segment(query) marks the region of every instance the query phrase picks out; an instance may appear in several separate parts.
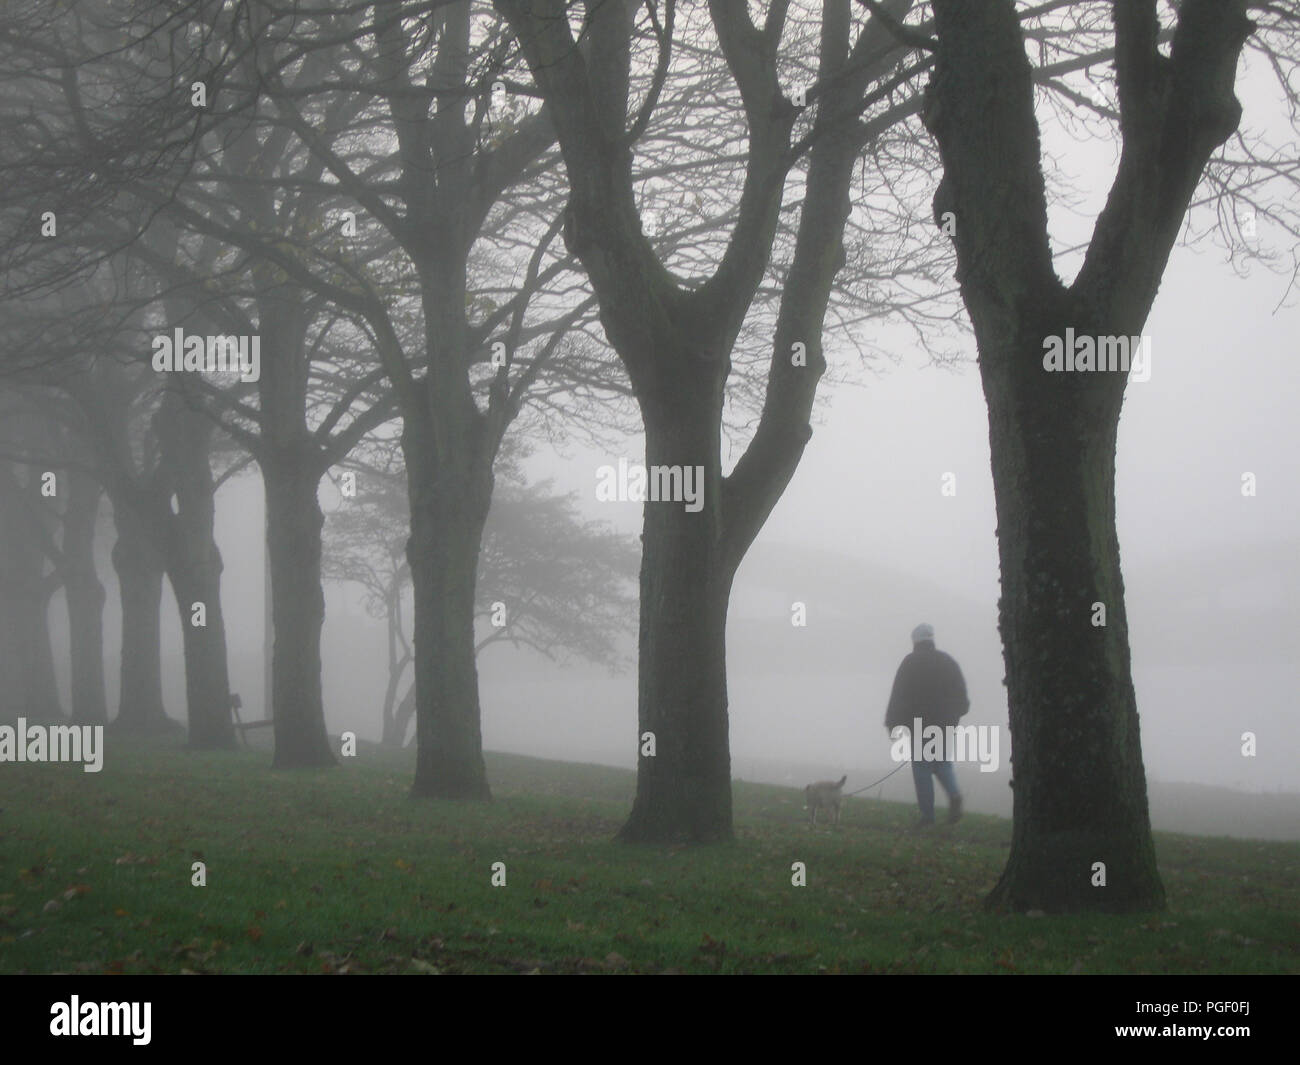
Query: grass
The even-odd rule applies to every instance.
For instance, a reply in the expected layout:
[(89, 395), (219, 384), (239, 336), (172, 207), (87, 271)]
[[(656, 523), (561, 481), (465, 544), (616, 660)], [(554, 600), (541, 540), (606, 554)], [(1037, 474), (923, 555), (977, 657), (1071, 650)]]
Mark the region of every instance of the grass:
[[(500, 755), (488, 759), (496, 800), (486, 805), (411, 800), (411, 754), (366, 748), (335, 771), (271, 773), (266, 752), (202, 755), (159, 744), (124, 749), (118, 740), (99, 775), (72, 765), (0, 765), (0, 973), (291, 972), (759, 972), (1274, 973), (1300, 971), (1300, 844), (1156, 835), (1170, 907), (1156, 916), (1029, 917), (985, 914), (980, 903), (1005, 863), (1011, 823), (977, 814), (927, 836), (910, 835), (911, 807), (858, 799), (847, 800), (840, 829), (807, 827), (799, 791), (736, 783), (736, 844), (702, 848), (625, 846), (610, 841), (629, 808), (635, 778), (626, 771)], [(207, 886), (191, 887), (192, 862), (206, 863)], [(806, 863), (807, 887), (791, 886), (794, 861)], [(506, 887), (490, 884), (494, 862), (506, 863)]]

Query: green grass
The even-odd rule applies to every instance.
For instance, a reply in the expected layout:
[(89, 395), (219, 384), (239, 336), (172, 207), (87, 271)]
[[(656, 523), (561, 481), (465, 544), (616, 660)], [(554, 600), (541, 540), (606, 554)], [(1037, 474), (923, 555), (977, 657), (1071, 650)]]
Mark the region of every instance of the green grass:
[[(1300, 968), (1300, 844), (1157, 835), (1157, 846), (1170, 906), (1158, 916), (1029, 917), (985, 914), (980, 905), (1006, 859), (1011, 823), (977, 815), (923, 837), (908, 834), (912, 807), (849, 799), (840, 829), (807, 827), (799, 791), (741, 783), (735, 785), (737, 843), (703, 848), (625, 846), (610, 841), (628, 810), (635, 778), (625, 771), (496, 755), (487, 759), (496, 798), (491, 804), (442, 803), (409, 799), (411, 753), (366, 749), (335, 771), (271, 773), (267, 753), (196, 754), (161, 745), (129, 748), (111, 740), (105, 771), (86, 775), (78, 765), (0, 765), (0, 972), (714, 972), (1297, 972)], [(206, 862), (207, 887), (191, 887), (191, 862)], [(791, 863), (806, 863), (807, 887), (791, 886)], [(507, 886), (490, 885), (493, 862), (506, 863)]]

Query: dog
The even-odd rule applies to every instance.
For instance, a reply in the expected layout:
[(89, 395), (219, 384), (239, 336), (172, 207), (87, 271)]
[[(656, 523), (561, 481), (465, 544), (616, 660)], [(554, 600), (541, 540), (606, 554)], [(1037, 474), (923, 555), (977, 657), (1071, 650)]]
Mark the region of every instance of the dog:
[(847, 774), (837, 782), (823, 781), (808, 785), (805, 789), (805, 803), (810, 812), (810, 824), (816, 825), (818, 810), (825, 807), (833, 814), (833, 823), (837, 826), (839, 822), (843, 789), (847, 779)]

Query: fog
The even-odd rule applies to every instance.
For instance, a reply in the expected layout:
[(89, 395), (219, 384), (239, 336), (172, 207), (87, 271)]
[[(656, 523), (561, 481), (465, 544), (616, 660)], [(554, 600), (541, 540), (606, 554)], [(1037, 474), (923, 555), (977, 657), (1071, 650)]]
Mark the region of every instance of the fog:
[[(1177, 250), (1147, 331), (1154, 338), (1152, 379), (1130, 387), (1120, 425), (1117, 506), (1142, 741), (1156, 827), (1248, 836), (1300, 838), (1300, 787), (1297, 780), (1300, 607), (1300, 514), (1293, 491), (1300, 478), (1295, 307), (1274, 311), (1286, 282), (1267, 272), (1236, 280), (1217, 254)], [(733, 773), (738, 778), (801, 785), (810, 778), (848, 772), (850, 791), (890, 771), (883, 707), (913, 626), (924, 619), (936, 627), (936, 644), (957, 658), (969, 684), (972, 724), (1006, 725), (1007, 711), (997, 619), (998, 561), (984, 400), (974, 359), (954, 369), (929, 365), (900, 346), (898, 362), (875, 365), (827, 399), (798, 474), (739, 571), (729, 615), (728, 658)], [(634, 768), (637, 695), (634, 668), (615, 674), (578, 663), (558, 664), (525, 649), (497, 646), (479, 657), (486, 749)], [(234, 478), (218, 494), (217, 537), (225, 564), (222, 593), (234, 688), (256, 719), (263, 706), (263, 496), (256, 474)], [(384, 683), (384, 624), (367, 616), (356, 587), (330, 582), (323, 645), (328, 729), (377, 740)], [(643, 444), (633, 437), (612, 453), (573, 444), (532, 457), (528, 475), (575, 493), (585, 514), (637, 536), (641, 505), (595, 501), (596, 468), (620, 456), (639, 457)], [(1005, 743), (997, 773), (962, 767), (972, 809), (1010, 815), (1009, 752)], [(164, 679), (168, 710), (176, 718), (184, 709), (183, 660), (170, 603), (164, 602)], [(1262, 806), (1207, 792), (1190, 814), (1167, 786), (1177, 782), (1288, 797)], [(116, 690), (117, 639), (112, 569), (105, 559), (99, 570), (108, 590), (106, 664), (109, 691)], [(911, 776), (900, 772), (870, 795), (912, 802)], [(66, 662), (62, 600), (51, 609), (59, 661)], [(1245, 470), (1257, 474), (1258, 496), (1242, 497), (1239, 480)], [(327, 514), (343, 503), (327, 483), (320, 497)], [(1241, 756), (1244, 731), (1259, 737), (1256, 757)], [(941, 476), (956, 473), (956, 495), (940, 495)], [(791, 607), (806, 603), (807, 625), (791, 625)]]
[[(1300, 507), (1300, 422), (1296, 419), (1298, 310), (1288, 276), (1259, 268), (1239, 278), (1214, 241), (1176, 248), (1146, 329), (1153, 350), (1151, 380), (1129, 385), (1119, 428), (1117, 506), (1134, 677), (1156, 828), (1300, 838), (1300, 727), (1295, 710), (1300, 681)], [(848, 773), (852, 791), (891, 768), (883, 716), (893, 676), (918, 621), (935, 625), (938, 647), (956, 657), (969, 684), (970, 723), (1006, 727), (1008, 713), (997, 619), (999, 572), (986, 408), (970, 334), (947, 334), (965, 359), (952, 367), (932, 364), (909, 333), (898, 330), (870, 338), (894, 358), (863, 364), (842, 346), (829, 352), (833, 370), (852, 379), (823, 388), (815, 430), (795, 477), (740, 568), (730, 604), (727, 659), (733, 775), (800, 786), (816, 776)], [(487, 749), (634, 768), (636, 764), (636, 666), (616, 674), (501, 644), (479, 656), (484, 742)], [(222, 589), (233, 686), (256, 719), (266, 713), (263, 489), (253, 472), (233, 478), (218, 494), (216, 537), (225, 562)], [(378, 740), (385, 675), (385, 627), (367, 615), (355, 586), (329, 583), (323, 645), (327, 728)], [(574, 441), (539, 448), (526, 462), (527, 477), (575, 494), (583, 514), (636, 537), (642, 525), (639, 503), (598, 503), (594, 489), (600, 465), (645, 454), (642, 438), (628, 437), (608, 451)], [(1112, 142), (1077, 143), (1050, 125), (1045, 146), (1078, 196), (1069, 209), (1053, 207), (1053, 237), (1059, 250), (1085, 242), (1115, 165)], [(963, 766), (973, 809), (1010, 814), (1010, 745), (1005, 733), (1000, 765), (994, 774)], [(181, 717), (186, 698), (180, 642), (169, 601), (164, 604), (164, 683), (170, 716)], [(117, 684), (116, 586), (104, 552), (99, 573), (108, 590), (106, 665), (110, 692)], [(1188, 805), (1173, 785), (1195, 785), (1272, 798), (1268, 807), (1219, 791)], [(51, 608), (64, 699), (68, 686), (62, 597)], [(900, 773), (870, 794), (910, 803), (912, 779)], [(342, 502), (327, 484), (320, 494), (327, 518)], [(1063, 253), (1057, 268), (1067, 278), (1079, 258)], [(1247, 731), (1259, 740), (1254, 757), (1241, 753)], [(1258, 493), (1243, 496), (1242, 476), (1254, 474)], [(791, 624), (795, 604), (805, 605), (806, 625)], [(734, 463), (745, 441), (735, 440), (723, 465)]]

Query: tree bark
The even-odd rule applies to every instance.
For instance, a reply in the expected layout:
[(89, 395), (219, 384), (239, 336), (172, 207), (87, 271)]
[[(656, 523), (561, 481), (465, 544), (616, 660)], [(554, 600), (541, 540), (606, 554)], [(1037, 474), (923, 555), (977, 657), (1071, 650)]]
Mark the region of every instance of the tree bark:
[[(1131, 911), (1163, 906), (1164, 896), (1151, 836), (1138, 714), (1133, 686), (1114, 504), (1114, 461), (1119, 409), (1104, 393), (1089, 402), (1061, 403), (1060, 383), (1045, 374), (1016, 376), (1005, 362), (990, 360), (982, 367), (988, 404), (1002, 584), (999, 612), (1007, 677), (1014, 773), (1012, 852), (989, 904), (1008, 909)], [(1034, 329), (1023, 356), (1041, 359), (1042, 339)], [(1094, 625), (1095, 604), (1105, 605), (1105, 626)]]
[[(183, 634), (190, 746), (199, 749), (235, 749), (236, 743), (231, 712), (226, 640), (220, 597), (220, 583), (223, 563), (214, 538), (215, 486), (209, 463), (212, 424), (203, 413), (189, 407), (184, 396), (174, 392), (166, 396), (155, 418), (155, 428), (162, 446), (163, 484), (173, 494), (167, 499), (155, 490), (147, 502), (154, 515), (152, 523), (165, 542), (166, 571), (175, 595)], [(194, 625), (194, 605), (201, 603), (205, 609), (205, 625)], [(175, 511), (169, 514), (171, 499), (175, 500)]]
[[(174, 592), (182, 629), (185, 664), (185, 677), (189, 723), (189, 745), (197, 750), (234, 749), (236, 745), (230, 706), (227, 652), (220, 598), (221, 557), (214, 544), (198, 544), (191, 548), (182, 548), (185, 557), (172, 560), (168, 573)], [(194, 605), (200, 603), (205, 607), (205, 625), (193, 625)]]
[(13, 591), (14, 586), (8, 580), (0, 580), (0, 596), (4, 601), (0, 608), (0, 663), (5, 669), (5, 690), (0, 699), (0, 715), (9, 720), (22, 716), (32, 721), (66, 721), (58, 691), (48, 624), (49, 592), (35, 589)]
[(120, 692), (118, 714), (113, 723), (115, 728), (136, 733), (159, 733), (178, 727), (166, 714), (162, 695), (160, 649), (162, 588), (164, 572), (163, 561), (131, 507), (114, 501), (114, 515), (118, 536), (112, 552), (112, 559), (118, 580), (121, 605), (122, 630)]
[(315, 461), (293, 461), (293, 456), (270, 454), (262, 462), (266, 501), (268, 557), (270, 561), (274, 628), (272, 678), (275, 744), (273, 768), (323, 767), (337, 765), (326, 731), (322, 692), (320, 642), (325, 613), (321, 574), (323, 516), (317, 497), (318, 476)]
[[(681, 501), (648, 501), (644, 504), (638, 683), (638, 782), (633, 809), (618, 838), (631, 842), (719, 842), (733, 838), (725, 648), (726, 617), (734, 569), (723, 556), (720, 439), (722, 381), (716, 371), (700, 375), (669, 404), (646, 404), (646, 467), (703, 467), (702, 509), (691, 513)], [(654, 734), (654, 756), (643, 754), (646, 733)]]
[(478, 555), (493, 484), (491, 459), (476, 461), (470, 441), (458, 441), (456, 466), (450, 461), (436, 464), (429, 429), (407, 414), (402, 440), (411, 502), (411, 530), (407, 547), (414, 597), (414, 666), (416, 701), (417, 762), (413, 794), (428, 798), (491, 799), (483, 756), (474, 632), (474, 607)]
[(103, 618), (105, 592), (96, 572), (94, 549), (96, 524), (102, 487), (91, 476), (75, 471), (66, 474), (70, 494), (64, 516), (62, 550), (70, 639), (72, 721), (80, 724), (107, 724), (107, 705), (104, 671)]
[(1076, 280), (1067, 290), (1054, 273), (1031, 71), (1014, 5), (1007, 0), (934, 0), (938, 47), (923, 120), (939, 144), (945, 172), (933, 208), (954, 213), (959, 282), (978, 342), (981, 376), (988, 406), (1002, 582), (1000, 625), (1006, 665), (1014, 768), (1013, 843), (1007, 866), (988, 903), (995, 908), (1055, 911), (1135, 911), (1163, 907), (1165, 899), (1151, 837), (1115, 522), (1114, 469), (1118, 422), (1128, 373), (1110, 370), (1049, 371), (1043, 357), (1051, 337), (1131, 337), (1140, 335), (1199, 176), (1213, 151), (1236, 127), (1242, 112), (1231, 90), (1238, 54), (1251, 27), (1240, 1), (1186, 0), (1167, 56), (1158, 51), (1159, 21), (1153, 0), (1115, 4), (1117, 82), (1123, 147), (1114, 183)]

